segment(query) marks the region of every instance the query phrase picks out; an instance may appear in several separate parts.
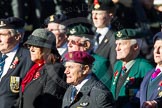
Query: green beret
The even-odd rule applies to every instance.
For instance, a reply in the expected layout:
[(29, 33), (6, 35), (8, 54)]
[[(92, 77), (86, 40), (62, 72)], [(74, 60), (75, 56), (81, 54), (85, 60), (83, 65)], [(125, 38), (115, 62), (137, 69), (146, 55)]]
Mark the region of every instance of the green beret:
[(123, 29), (121, 30), (116, 32), (115, 34), (115, 38), (116, 40), (121, 39), (133, 39), (142, 38), (144, 35), (142, 32), (136, 29)]
[(113, 4), (112, 0), (91, 0), (89, 1), (93, 3), (92, 8), (92, 10), (107, 10), (111, 9), (115, 7), (114, 2)]
[(93, 31), (89, 28), (86, 26), (84, 26), (81, 24), (77, 25), (75, 25), (68, 29), (66, 34), (68, 35), (72, 35), (80, 37), (86, 37), (91, 38), (92, 36), (93, 35), (94, 35)]

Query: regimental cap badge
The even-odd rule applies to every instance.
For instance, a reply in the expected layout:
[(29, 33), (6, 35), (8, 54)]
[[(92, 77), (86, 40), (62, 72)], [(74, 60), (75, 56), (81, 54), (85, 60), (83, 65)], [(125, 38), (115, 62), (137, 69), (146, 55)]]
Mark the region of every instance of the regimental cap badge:
[(72, 58), (73, 56), (73, 54), (71, 53), (69, 53), (69, 58)]
[(119, 30), (118, 33), (116, 35), (117, 37), (121, 37), (122, 35), (122, 34)]
[(76, 33), (76, 30), (74, 28), (70, 30), (71, 35), (72, 34)]
[(6, 26), (5, 22), (4, 21), (0, 21), (0, 27)]
[(98, 0), (94, 0), (94, 7), (95, 9), (99, 9), (100, 8), (100, 4), (99, 4)]
[(51, 21), (49, 22), (53, 22), (54, 20), (54, 15), (51, 15), (49, 20)]

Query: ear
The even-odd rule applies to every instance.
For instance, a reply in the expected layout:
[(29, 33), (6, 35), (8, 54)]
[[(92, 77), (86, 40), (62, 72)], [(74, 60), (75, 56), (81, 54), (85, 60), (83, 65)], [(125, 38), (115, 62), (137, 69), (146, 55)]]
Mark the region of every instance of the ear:
[(91, 45), (89, 41), (85, 41), (84, 44), (84, 50), (87, 50), (85, 51), (89, 50)]
[(133, 48), (134, 46), (134, 50), (138, 50), (139, 48), (138, 44), (136, 44), (138, 43), (134, 44)]
[(15, 37), (16, 40), (20, 40), (22, 36), (20, 35), (22, 34), (16, 34)]
[(88, 65), (84, 65), (83, 70), (83, 75), (87, 75), (89, 73), (90, 67)]

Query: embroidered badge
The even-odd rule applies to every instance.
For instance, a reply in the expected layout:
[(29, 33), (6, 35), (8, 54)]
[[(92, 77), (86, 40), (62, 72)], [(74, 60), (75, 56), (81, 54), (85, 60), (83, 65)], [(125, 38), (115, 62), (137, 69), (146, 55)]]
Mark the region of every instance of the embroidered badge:
[(16, 67), (16, 66), (19, 62), (18, 56), (17, 58), (16, 56), (10, 67), (12, 69)]
[(18, 93), (19, 91), (20, 77), (16, 76), (11, 76), (10, 79), (10, 90), (14, 93)]

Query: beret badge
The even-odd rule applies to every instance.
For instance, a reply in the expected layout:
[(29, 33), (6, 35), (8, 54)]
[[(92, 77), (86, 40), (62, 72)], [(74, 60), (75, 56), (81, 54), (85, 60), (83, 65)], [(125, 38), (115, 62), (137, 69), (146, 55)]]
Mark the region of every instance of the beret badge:
[(97, 9), (101, 8), (100, 7), (100, 5), (99, 4), (95, 4), (94, 8)]
[(77, 30), (73, 29), (71, 30), (70, 31), (71, 35), (72, 34), (76, 33), (76, 31)]
[(7, 25), (3, 22), (5, 21), (1, 21), (0, 23), (0, 27), (6, 26)]
[(119, 31), (117, 34), (117, 37), (121, 37), (122, 35), (123, 34)]
[(50, 22), (54, 21), (54, 15), (51, 15), (50, 18)]
[(73, 56), (73, 54), (71, 53), (69, 53), (69, 58), (72, 58)]

